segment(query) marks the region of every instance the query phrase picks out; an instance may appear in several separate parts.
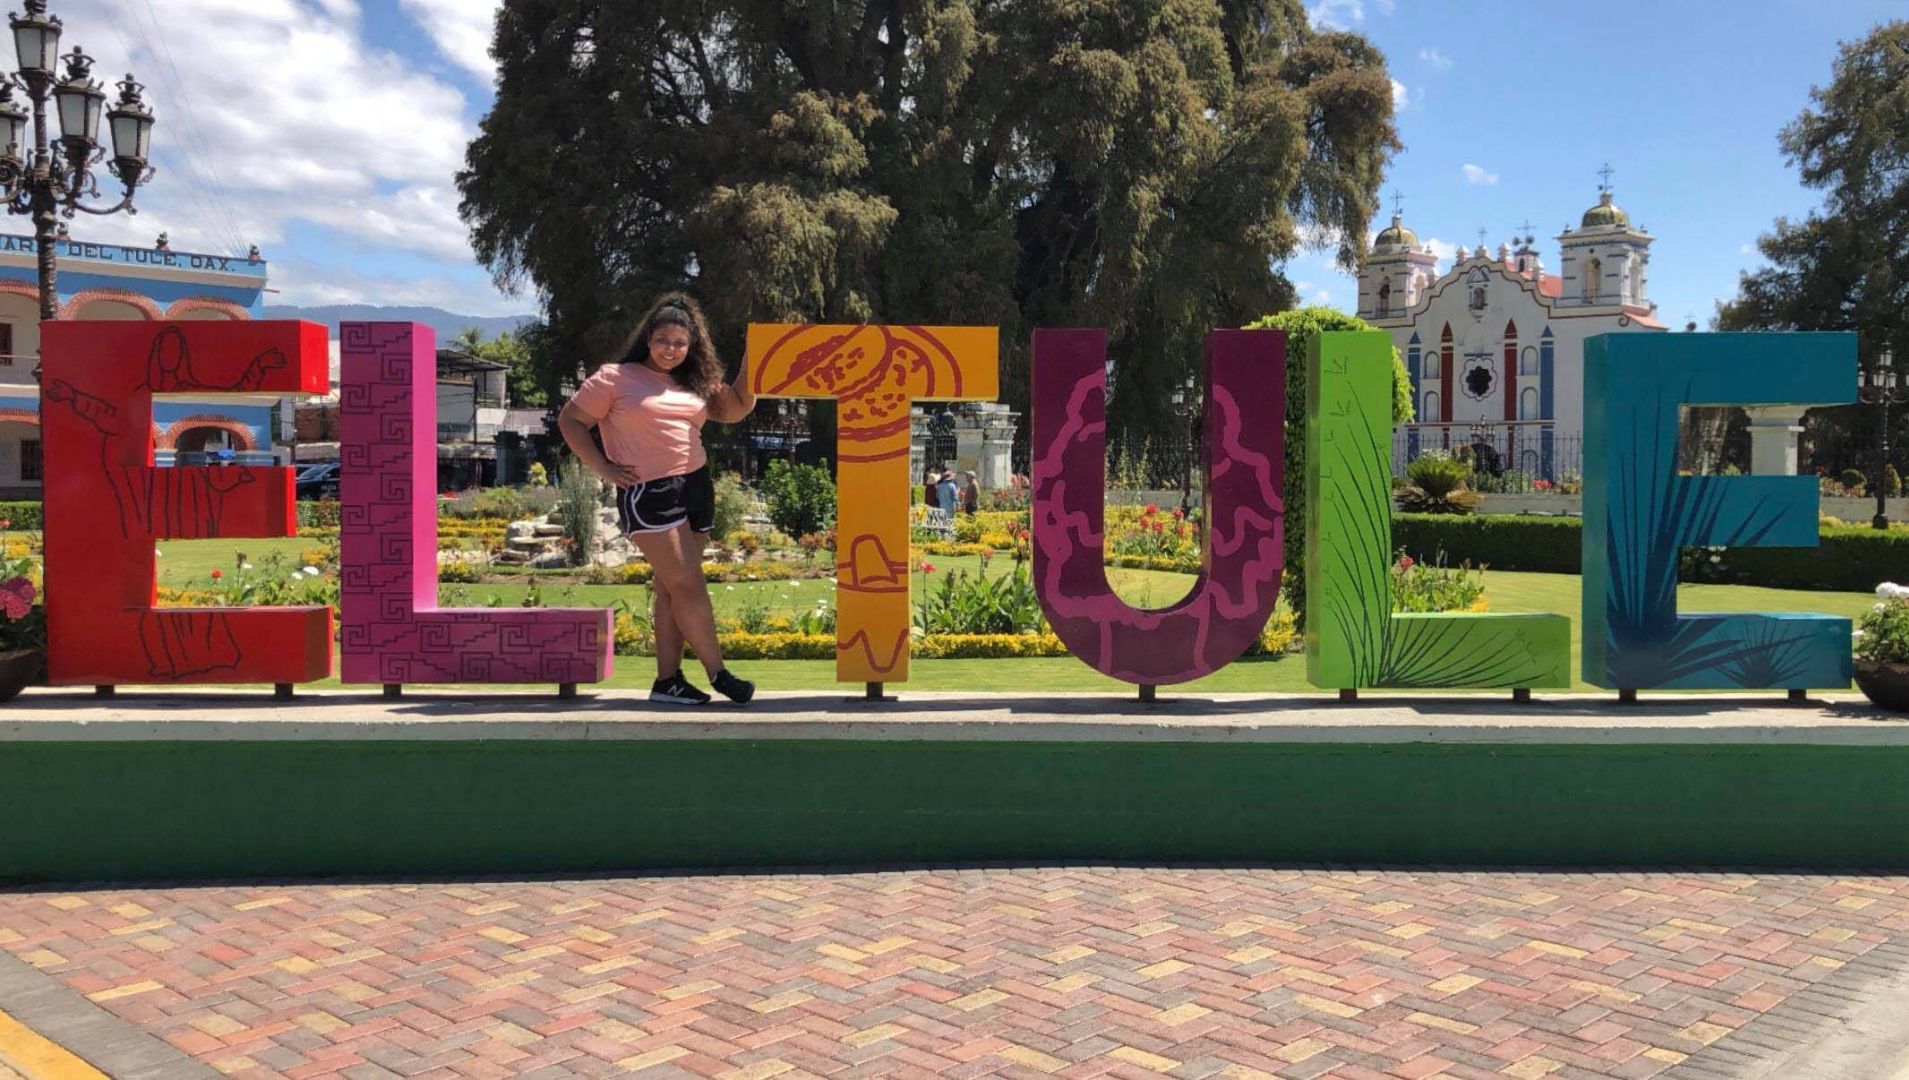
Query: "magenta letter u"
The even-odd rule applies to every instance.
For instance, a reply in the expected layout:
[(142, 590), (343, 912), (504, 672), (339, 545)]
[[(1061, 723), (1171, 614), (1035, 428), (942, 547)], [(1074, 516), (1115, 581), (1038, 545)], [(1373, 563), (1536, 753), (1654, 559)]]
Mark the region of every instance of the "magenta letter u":
[(1283, 566), (1283, 464), (1285, 400), (1285, 334), (1281, 331), (1214, 330), (1207, 335), (1204, 440), (1206, 531), (1202, 570), (1188, 596), (1166, 609), (1144, 610), (1130, 606), (1110, 590), (1104, 567), (1106, 336), (1099, 329), (1035, 330), (1032, 349), (1033, 559), (1036, 594), (1056, 634), (1074, 655), (1105, 675), (1140, 684), (1178, 683), (1206, 676), (1238, 658), (1260, 634), (1277, 605)]

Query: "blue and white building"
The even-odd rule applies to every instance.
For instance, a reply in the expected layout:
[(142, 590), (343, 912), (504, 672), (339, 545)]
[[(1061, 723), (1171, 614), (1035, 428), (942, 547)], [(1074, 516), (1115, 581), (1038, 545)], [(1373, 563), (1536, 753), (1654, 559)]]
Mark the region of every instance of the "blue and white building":
[[(139, 248), (62, 239), (58, 245), (60, 318), (85, 320), (246, 319), (258, 317), (266, 293), (267, 269), (263, 259), (173, 251), (164, 247)], [(36, 246), (31, 236), (0, 235), (0, 498), (38, 498), (44, 474), (39, 429), (39, 391), (32, 374), (39, 355), (39, 308)], [(179, 452), (235, 451), (257, 452), (271, 449), (273, 412), (282, 399), (276, 395), (236, 395), (155, 401), (155, 436), (161, 464)]]
[(1611, 332), (1664, 331), (1648, 295), (1651, 235), (1635, 225), (1605, 189), (1575, 229), (1568, 227), (1557, 237), (1562, 261), (1557, 275), (1546, 272), (1527, 234), (1497, 248), (1458, 249), (1452, 266), (1440, 273), (1437, 257), (1397, 215), (1377, 234), (1360, 275), (1358, 316), (1391, 334), (1410, 375), (1416, 418), (1395, 434), (1395, 469), (1428, 449), (1487, 448), (1502, 469), (1519, 469), (1532, 478), (1553, 480), (1580, 469), (1583, 420), (1583, 343), (1589, 336)]

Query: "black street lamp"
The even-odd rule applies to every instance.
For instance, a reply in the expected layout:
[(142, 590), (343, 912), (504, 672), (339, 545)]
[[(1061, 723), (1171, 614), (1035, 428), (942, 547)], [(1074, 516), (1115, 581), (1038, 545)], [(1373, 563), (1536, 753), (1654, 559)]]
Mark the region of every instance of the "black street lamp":
[(1889, 464), (1889, 409), (1892, 404), (1909, 398), (1909, 387), (1900, 385), (1893, 364), (1892, 346), (1884, 345), (1875, 365), (1862, 371), (1859, 399), (1862, 403), (1878, 405), (1880, 414), (1879, 454), (1873, 483), (1876, 494), (1877, 512), (1872, 521), (1873, 527), (1880, 530), (1890, 527), (1886, 513), (1887, 475)]
[[(41, 317), (48, 320), (58, 318), (56, 244), (60, 232), (59, 215), (70, 219), (78, 212), (100, 215), (137, 212), (132, 204), (135, 189), (154, 175), (149, 160), (153, 113), (140, 97), (144, 87), (129, 75), (118, 84), (119, 100), (106, 109), (107, 94), (91, 76), (93, 61), (78, 46), (65, 56), (58, 55), (62, 26), (58, 17), (46, 14), (46, 0), (24, 0), (25, 14), (10, 19), (20, 71), (14, 75), (0, 74), (0, 189), (8, 212), (33, 218), (37, 244)], [(102, 196), (94, 169), (107, 155), (97, 136), (102, 112), (108, 121), (112, 155), (109, 168), (124, 188), (123, 197), (107, 206), (112, 196)], [(49, 147), (47, 108), (51, 102), (57, 115), (59, 147)], [(12, 98), (17, 87), (31, 102), (31, 114)], [(63, 77), (56, 68), (62, 60), (66, 67)]]

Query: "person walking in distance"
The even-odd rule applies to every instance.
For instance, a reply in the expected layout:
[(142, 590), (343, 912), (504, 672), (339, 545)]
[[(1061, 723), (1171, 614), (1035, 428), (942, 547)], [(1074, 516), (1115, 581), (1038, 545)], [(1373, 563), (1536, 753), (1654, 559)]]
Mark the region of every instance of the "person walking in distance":
[[(706, 420), (735, 424), (748, 416), (755, 404), (746, 357), (735, 379), (727, 384), (699, 305), (681, 292), (659, 296), (628, 339), (618, 361), (604, 364), (572, 396), (559, 414), (559, 427), (567, 445), (585, 467), (616, 488), (620, 528), (639, 549), (652, 568), (657, 675), (650, 701), (698, 706), (712, 699), (682, 674), (685, 643), (694, 650), (715, 690), (738, 704), (751, 700), (755, 685), (725, 668), (701, 559), (714, 519), (714, 490), (700, 433)], [(601, 434), (601, 450), (591, 439), (592, 426)]]

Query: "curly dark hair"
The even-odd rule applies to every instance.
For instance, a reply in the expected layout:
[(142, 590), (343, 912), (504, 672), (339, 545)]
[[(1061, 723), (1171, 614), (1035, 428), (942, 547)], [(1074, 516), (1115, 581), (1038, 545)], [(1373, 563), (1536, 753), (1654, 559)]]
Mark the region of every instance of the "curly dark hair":
[(712, 400), (724, 387), (724, 371), (700, 307), (694, 299), (682, 292), (669, 292), (657, 297), (626, 342), (620, 357), (622, 363), (641, 363), (649, 356), (649, 338), (659, 326), (673, 325), (685, 328), (690, 334), (690, 347), (684, 361), (669, 373), (678, 383), (706, 400)]

